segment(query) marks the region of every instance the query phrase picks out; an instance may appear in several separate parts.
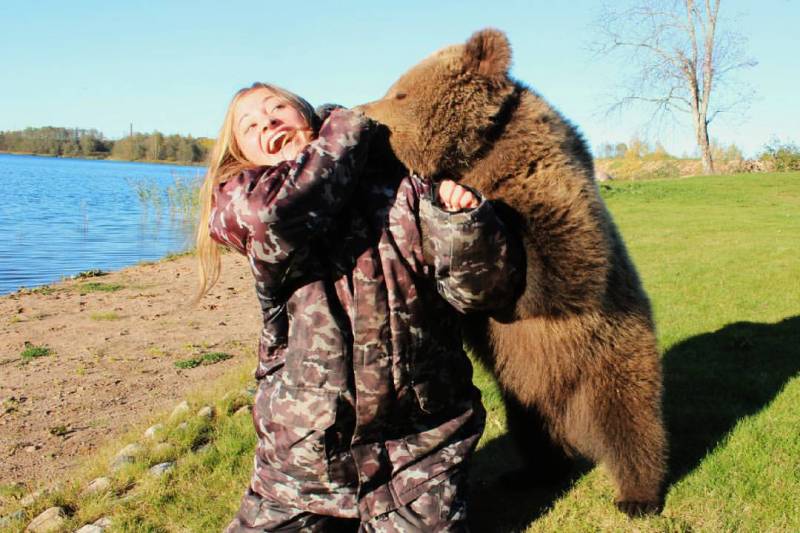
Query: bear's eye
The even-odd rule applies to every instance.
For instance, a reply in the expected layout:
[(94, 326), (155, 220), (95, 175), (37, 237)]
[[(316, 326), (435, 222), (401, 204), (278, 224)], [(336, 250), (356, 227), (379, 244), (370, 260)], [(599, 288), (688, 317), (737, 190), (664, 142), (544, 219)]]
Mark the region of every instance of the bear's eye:
[(402, 92), (398, 93), (396, 93), (395, 98), (397, 100), (402, 100), (406, 98), (407, 94)]

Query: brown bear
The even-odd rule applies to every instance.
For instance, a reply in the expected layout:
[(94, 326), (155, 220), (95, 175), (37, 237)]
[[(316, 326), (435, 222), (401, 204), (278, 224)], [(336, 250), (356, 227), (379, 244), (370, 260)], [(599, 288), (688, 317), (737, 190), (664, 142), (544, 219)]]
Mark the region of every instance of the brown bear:
[(495, 206), (509, 228), (519, 234), (526, 263), (526, 278), (514, 308), (490, 317), (477, 315), (466, 318), (465, 339), (474, 353), (489, 365), (504, 392), (509, 430), (530, 463), (526, 474), (548, 478), (567, 473), (569, 458), (579, 454), (607, 466), (617, 486), (617, 508), (630, 515), (660, 511), (666, 456), (666, 440), (662, 414), (662, 376), (650, 305), (624, 244), (594, 184), (593, 158), (579, 132), (535, 92), (509, 77), (511, 50), (504, 33), (490, 29), (475, 33), (466, 43), (447, 47), (426, 58), (403, 75), (382, 98), (358, 108), (388, 128), (390, 149), (408, 169), (428, 179), (453, 178), (483, 193)]

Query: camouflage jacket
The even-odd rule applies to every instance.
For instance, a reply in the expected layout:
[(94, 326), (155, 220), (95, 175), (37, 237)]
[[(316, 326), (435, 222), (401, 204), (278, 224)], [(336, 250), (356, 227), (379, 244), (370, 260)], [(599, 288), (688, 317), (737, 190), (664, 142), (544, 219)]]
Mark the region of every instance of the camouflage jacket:
[(483, 429), (484, 413), (477, 390), (471, 383), (472, 370), (461, 344), (459, 312), (497, 308), (512, 299), (519, 267), (511, 255), (505, 232), (488, 201), (469, 211), (449, 213), (434, 205), (434, 187), (413, 175), (400, 180), (372, 176), (359, 180), (367, 149), (371, 123), (346, 110), (336, 110), (322, 125), (319, 135), (294, 161), (246, 172), (216, 188), (209, 231), (214, 239), (248, 256), (264, 316), (256, 377), (260, 380), (253, 411), (258, 440), (252, 489), (277, 501), (318, 514), (365, 518), (377, 516), (414, 500), (470, 455)]

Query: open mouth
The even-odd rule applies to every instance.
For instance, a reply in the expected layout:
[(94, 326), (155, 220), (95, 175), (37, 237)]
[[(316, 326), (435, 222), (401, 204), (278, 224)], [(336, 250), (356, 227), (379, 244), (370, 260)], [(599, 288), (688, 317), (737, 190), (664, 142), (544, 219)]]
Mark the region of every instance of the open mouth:
[(281, 130), (277, 132), (268, 140), (267, 147), (267, 152), (270, 154), (275, 154), (279, 153), (284, 146), (291, 140), (293, 136), (293, 132), (287, 129), (285, 130)]

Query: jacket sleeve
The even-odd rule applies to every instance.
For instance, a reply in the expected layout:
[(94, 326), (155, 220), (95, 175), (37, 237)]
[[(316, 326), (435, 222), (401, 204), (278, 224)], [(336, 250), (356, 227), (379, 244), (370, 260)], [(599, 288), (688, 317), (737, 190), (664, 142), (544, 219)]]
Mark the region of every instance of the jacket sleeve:
[(514, 246), (503, 223), (496, 215), (491, 203), (473, 191), (480, 200), (479, 207), (452, 213), (438, 207), (430, 197), (420, 198), (420, 224), (422, 235), (424, 260), (433, 269), (438, 293), (460, 312), (499, 310), (511, 304), (519, 287), (523, 270), (518, 247)]
[(357, 177), (365, 159), (371, 123), (367, 119), (349, 111), (343, 109), (333, 111), (321, 127), (318, 138), (311, 142), (298, 156), (296, 160), (283, 162), (274, 167), (249, 171), (220, 185), (215, 194), (209, 230), (214, 239), (248, 255), (260, 295), (268, 300), (277, 293), (292, 266), (308, 258), (310, 241), (324, 236), (333, 223), (334, 218), (348, 202), (356, 185)]

